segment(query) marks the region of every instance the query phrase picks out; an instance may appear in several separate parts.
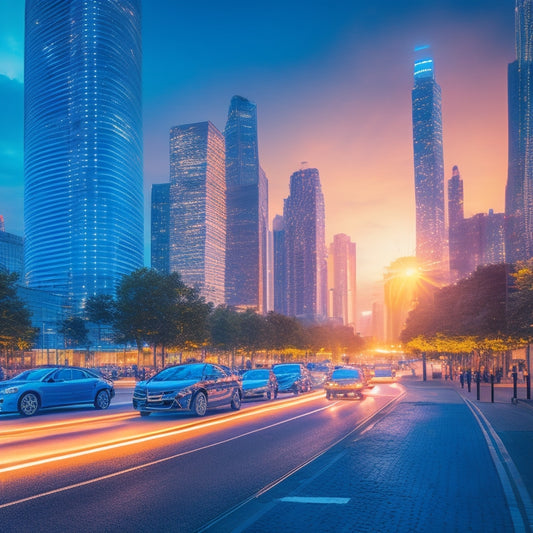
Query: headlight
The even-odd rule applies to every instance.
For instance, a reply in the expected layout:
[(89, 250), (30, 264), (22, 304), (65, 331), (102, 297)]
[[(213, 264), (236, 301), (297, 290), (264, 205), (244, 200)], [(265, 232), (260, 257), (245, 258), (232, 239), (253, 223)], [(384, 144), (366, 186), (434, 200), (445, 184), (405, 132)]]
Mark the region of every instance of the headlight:
[(6, 394), (10, 394), (18, 392), (18, 387), (14, 386), (12, 387), (8, 387), (2, 390), (3, 389), (0, 389), (0, 393)]

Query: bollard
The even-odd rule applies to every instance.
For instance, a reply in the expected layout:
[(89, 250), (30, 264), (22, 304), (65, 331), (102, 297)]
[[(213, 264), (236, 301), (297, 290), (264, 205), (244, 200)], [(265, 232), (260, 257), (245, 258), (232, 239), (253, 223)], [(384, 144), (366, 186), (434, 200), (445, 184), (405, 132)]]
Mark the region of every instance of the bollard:
[(479, 373), (477, 373), (476, 380), (476, 393), (477, 399), (479, 402), (480, 398), (480, 383), (481, 381)]
[(494, 374), (492, 374), (490, 375), (491, 389), (491, 403), (494, 403)]
[(529, 401), (531, 398), (531, 384), (529, 372), (528, 373), (526, 377), (526, 397)]
[(516, 400), (517, 398), (517, 379), (518, 375), (516, 371), (515, 370), (512, 374), (513, 380), (513, 399)]

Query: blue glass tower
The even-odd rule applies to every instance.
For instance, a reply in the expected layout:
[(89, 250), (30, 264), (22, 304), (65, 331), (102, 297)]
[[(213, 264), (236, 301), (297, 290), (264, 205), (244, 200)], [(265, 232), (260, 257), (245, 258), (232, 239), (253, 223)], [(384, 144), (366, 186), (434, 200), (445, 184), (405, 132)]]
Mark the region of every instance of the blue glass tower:
[(179, 272), (184, 282), (190, 286), (196, 286), (207, 301), (217, 305), (224, 304), (226, 225), (224, 136), (210, 121), (173, 127), (170, 131), (170, 188), (169, 199), (170, 205), (169, 262), (170, 272)]
[(142, 107), (141, 102), (141, 0), (27, 0), (25, 27), (25, 249), (26, 281), (30, 287), (49, 290), (65, 297), (75, 312), (80, 310), (89, 296), (102, 293), (112, 294), (121, 277), (143, 265)]
[(533, 257), (533, 0), (516, 0), (515, 13), (516, 60), (508, 66), (508, 176), (506, 188), (506, 206), (505, 245), (506, 261), (512, 263)]
[(412, 110), (414, 157), (416, 217), (416, 257), (426, 270), (443, 272), (448, 269), (444, 264), (446, 239), (445, 230), (444, 164), (443, 159), (441, 100), (441, 90), (434, 77), (433, 61), (430, 57), (414, 62), (414, 87), (412, 91)]
[(257, 129), (257, 105), (240, 96), (234, 96), (231, 101), (225, 130), (226, 160), (226, 191), (227, 213), (226, 256), (226, 304), (240, 308), (252, 308), (260, 312), (265, 312), (267, 296), (267, 247), (268, 225), (268, 184), (266, 176), (259, 164)]

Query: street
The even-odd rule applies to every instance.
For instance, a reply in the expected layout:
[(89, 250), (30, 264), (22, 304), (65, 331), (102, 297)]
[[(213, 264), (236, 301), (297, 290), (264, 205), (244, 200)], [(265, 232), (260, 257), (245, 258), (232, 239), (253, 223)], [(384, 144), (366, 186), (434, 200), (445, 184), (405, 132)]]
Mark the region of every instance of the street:
[[(15, 415), (0, 418), (0, 518), (3, 531), (164, 531), (175, 532), (212, 531), (417, 531), (531, 531), (531, 462), (526, 454), (533, 441), (533, 408), (502, 403), (475, 405), (475, 396), (459, 389), (457, 385), (410, 380), (400, 383), (376, 385), (362, 401), (346, 400), (327, 401), (322, 391), (296, 396), (284, 395), (275, 401), (245, 402), (240, 412), (213, 408), (201, 420), (187, 414), (140, 416), (130, 408), (131, 389), (119, 389), (110, 409), (104, 413), (88, 408), (50, 411), (27, 420)], [(502, 437), (501, 445), (486, 438), (495, 427)], [(512, 459), (504, 457), (508, 449), (517, 460), (515, 473)]]

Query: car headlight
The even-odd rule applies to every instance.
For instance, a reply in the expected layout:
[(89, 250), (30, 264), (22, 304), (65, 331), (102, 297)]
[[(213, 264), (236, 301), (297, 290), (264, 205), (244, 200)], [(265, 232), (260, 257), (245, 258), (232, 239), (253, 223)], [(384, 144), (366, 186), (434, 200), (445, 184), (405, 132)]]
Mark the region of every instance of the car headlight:
[(12, 394), (18, 392), (18, 387), (14, 386), (12, 387), (8, 387), (4, 389), (0, 389), (0, 393), (7, 394)]

